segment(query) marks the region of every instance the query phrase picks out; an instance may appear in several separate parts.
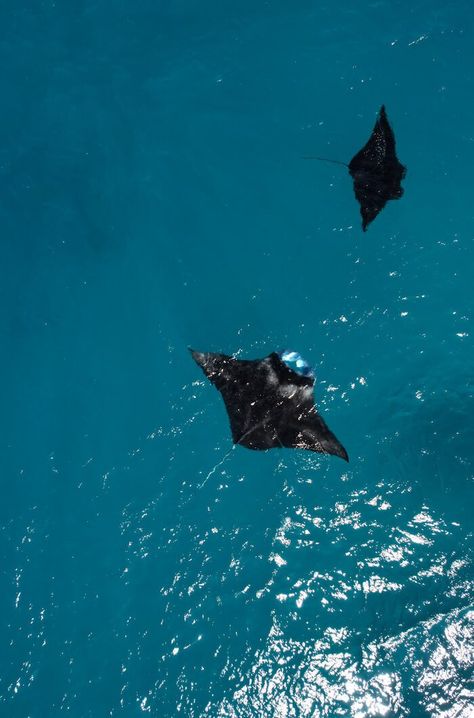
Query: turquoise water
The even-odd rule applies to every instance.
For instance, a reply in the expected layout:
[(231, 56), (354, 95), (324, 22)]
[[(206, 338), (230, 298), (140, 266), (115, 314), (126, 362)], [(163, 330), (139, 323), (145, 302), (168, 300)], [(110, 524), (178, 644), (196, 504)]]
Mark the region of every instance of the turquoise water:
[[(2, 431), (0, 715), (10, 718), (137, 716), (210, 718), (374, 716), (466, 718), (473, 715), (474, 611), (472, 516), (474, 457), (472, 320), (474, 107), (474, 15), (470, 2), (299, 2), (93, 1), (63, 2), (3, 2), (0, 12), (3, 103), (0, 162), (2, 247)], [(232, 441), (222, 401), (187, 353), (186, 346), (256, 358), (284, 348), (296, 349), (316, 368), (316, 403), (328, 424), (349, 452), (351, 463), (302, 452), (236, 450), (219, 466)], [(389, 203), (364, 235), (350, 179), (343, 167), (300, 160), (303, 154), (320, 154), (347, 162), (367, 140), (382, 102), (395, 129), (399, 160), (408, 167), (403, 200)]]

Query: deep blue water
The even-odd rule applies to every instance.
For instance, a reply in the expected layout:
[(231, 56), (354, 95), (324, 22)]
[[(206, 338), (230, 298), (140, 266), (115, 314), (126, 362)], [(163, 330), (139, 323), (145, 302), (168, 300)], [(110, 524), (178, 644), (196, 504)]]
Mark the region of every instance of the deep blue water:
[[(2, 438), (0, 715), (10, 718), (137, 716), (209, 718), (375, 716), (465, 718), (474, 715), (474, 589), (472, 519), (474, 448), (472, 313), (473, 309), (474, 11), (467, 0), (325, 2), (152, 0), (17, 1), (0, 5), (2, 97), (0, 161)], [(352, 461), (287, 450), (253, 452), (239, 448), (198, 488), (232, 445), (223, 402), (188, 355), (186, 346), (256, 358), (285, 347), (298, 349), (317, 369), (316, 402), (325, 419), (347, 449)], [(364, 235), (350, 179), (343, 167), (300, 160), (303, 154), (321, 154), (347, 162), (367, 140), (382, 102), (395, 129), (399, 159), (408, 167), (403, 200), (390, 202)]]

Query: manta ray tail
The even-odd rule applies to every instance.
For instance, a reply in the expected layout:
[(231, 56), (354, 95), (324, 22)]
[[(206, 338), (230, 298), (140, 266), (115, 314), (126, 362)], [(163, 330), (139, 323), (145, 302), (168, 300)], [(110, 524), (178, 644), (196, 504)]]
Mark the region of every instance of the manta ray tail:
[(348, 167), (348, 164), (340, 161), (322, 157), (316, 156), (303, 156), (302, 159), (312, 160), (316, 160), (326, 162), (328, 162)]
[(211, 469), (202, 483), (198, 485), (198, 488), (201, 489), (203, 488), (209, 479), (226, 461), (229, 457), (232, 452), (236, 447), (236, 443), (230, 448), (219, 462)]

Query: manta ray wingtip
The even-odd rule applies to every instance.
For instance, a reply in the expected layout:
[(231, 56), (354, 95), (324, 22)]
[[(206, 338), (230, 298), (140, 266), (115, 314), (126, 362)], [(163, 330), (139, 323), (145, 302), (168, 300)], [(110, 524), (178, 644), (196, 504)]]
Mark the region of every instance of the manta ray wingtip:
[(326, 452), (342, 459), (347, 462), (349, 462), (349, 457), (347, 451), (337, 438), (333, 434), (328, 442), (323, 445)]
[(194, 349), (188, 346), (188, 350), (189, 350), (191, 354), (193, 359), (195, 360), (197, 364), (203, 367), (205, 363), (205, 354)]

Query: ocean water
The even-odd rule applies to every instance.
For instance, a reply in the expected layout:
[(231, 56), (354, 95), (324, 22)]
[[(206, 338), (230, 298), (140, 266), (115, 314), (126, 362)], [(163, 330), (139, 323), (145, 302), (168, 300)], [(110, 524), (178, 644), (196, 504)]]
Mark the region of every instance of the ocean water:
[[(347, 717), (467, 718), (474, 715), (474, 587), (472, 510), (474, 469), (473, 316), (474, 210), (471, 173), (474, 160), (474, 11), (468, 1), (308, 1), (85, 0), (78, 2), (22, 1), (0, 4), (2, 91), (0, 167), (2, 376), (1, 453), (0, 715), (7, 718), (90, 717), (288, 718)], [(317, 407), (350, 454), (350, 462), (298, 451), (252, 452), (238, 447), (220, 464), (232, 443), (223, 402), (188, 354), (187, 346), (255, 358), (286, 347), (298, 350), (315, 367)], [(399, 159), (408, 166), (404, 198), (387, 206), (363, 235), (350, 178), (343, 167), (301, 160), (303, 154), (319, 154), (347, 162), (367, 140), (382, 102), (395, 129)]]

